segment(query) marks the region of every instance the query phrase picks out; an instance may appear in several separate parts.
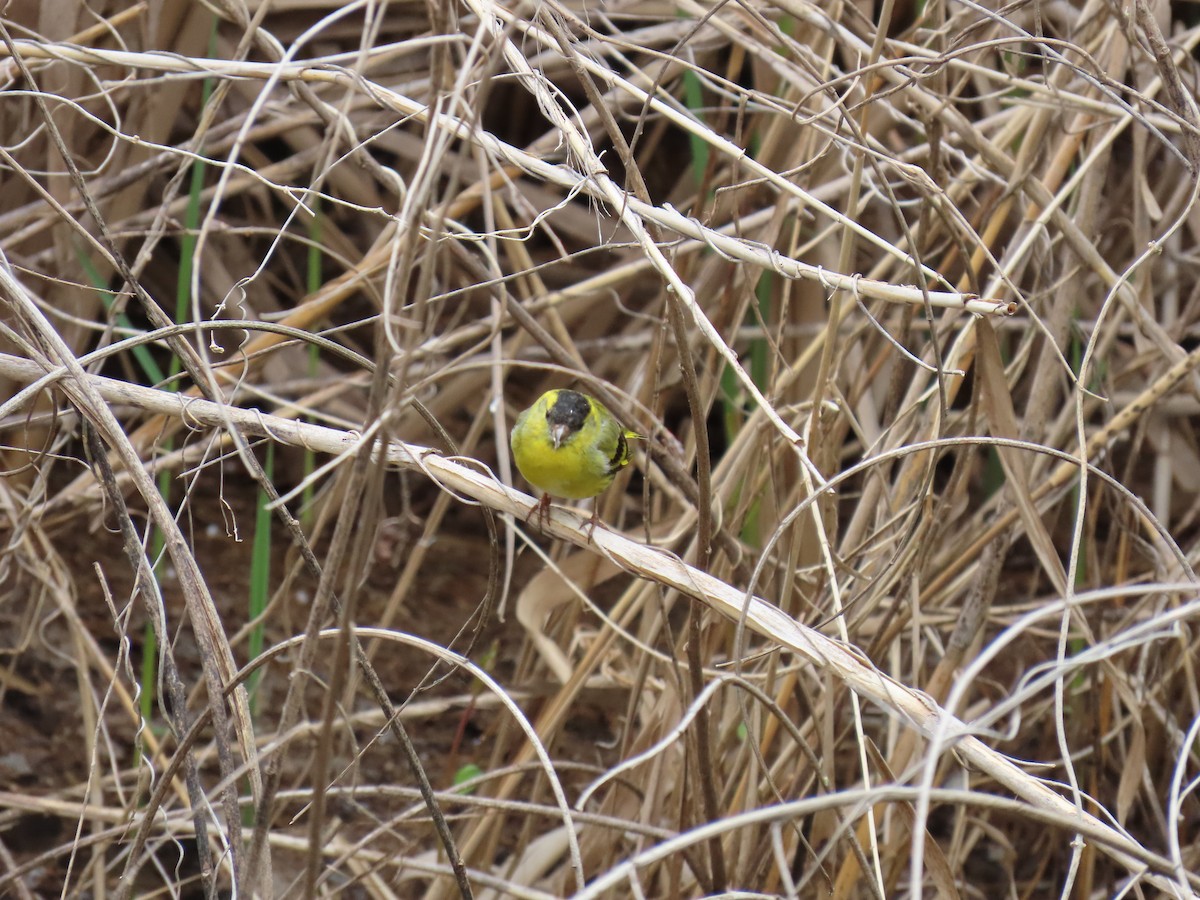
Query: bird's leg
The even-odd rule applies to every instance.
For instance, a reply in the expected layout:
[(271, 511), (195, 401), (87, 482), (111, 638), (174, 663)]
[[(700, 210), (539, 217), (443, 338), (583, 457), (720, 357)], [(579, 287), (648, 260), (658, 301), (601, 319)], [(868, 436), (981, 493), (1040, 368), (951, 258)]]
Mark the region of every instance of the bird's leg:
[(543, 493), (540, 499), (536, 505), (532, 507), (525, 520), (527, 525), (536, 516), (540, 521), (539, 529), (544, 532), (549, 519), (549, 514), (551, 499), (549, 493)]
[(593, 504), (593, 512), (591, 518), (583, 528), (587, 533), (587, 540), (588, 544), (593, 543), (593, 537), (596, 526), (600, 523), (598, 515), (598, 509), (599, 505), (598, 500)]

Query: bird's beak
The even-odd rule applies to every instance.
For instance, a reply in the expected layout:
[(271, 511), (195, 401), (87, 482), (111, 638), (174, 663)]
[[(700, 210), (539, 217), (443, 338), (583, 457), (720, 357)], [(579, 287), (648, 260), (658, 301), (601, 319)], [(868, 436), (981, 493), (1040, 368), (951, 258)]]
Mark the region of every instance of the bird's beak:
[(559, 424), (551, 427), (550, 431), (553, 444), (555, 449), (559, 449), (568, 436), (569, 430), (568, 425)]

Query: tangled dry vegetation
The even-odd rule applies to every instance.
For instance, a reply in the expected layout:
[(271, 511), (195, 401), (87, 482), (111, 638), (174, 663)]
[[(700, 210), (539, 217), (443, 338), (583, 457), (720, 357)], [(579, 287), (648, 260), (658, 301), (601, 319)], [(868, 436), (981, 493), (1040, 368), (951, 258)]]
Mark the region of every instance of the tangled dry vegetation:
[[(698, 897), (1026, 897), (1191, 896), (1200, 886), (1200, 705), (1195, 638), (1200, 458), (1192, 424), (1200, 408), (1196, 84), (1200, 15), (1187, 3), (770, 2), (187, 0), (138, 3), (15, 0), (4, 7), (0, 217), (4, 466), (0, 622), (0, 896)], [(604, 524), (588, 542), (578, 511), (560, 505), (542, 532), (514, 476), (506, 436), (515, 414), (551, 385), (594, 392), (641, 434), (634, 465), (597, 501)]]

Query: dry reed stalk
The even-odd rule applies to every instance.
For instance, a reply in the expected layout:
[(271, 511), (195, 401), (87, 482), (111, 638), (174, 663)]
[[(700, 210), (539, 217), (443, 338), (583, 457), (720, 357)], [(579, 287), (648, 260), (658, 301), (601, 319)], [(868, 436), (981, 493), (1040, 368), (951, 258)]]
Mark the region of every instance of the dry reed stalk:
[[(0, 893), (128, 894), (190, 884), (268, 894), (400, 896), (691, 896), (737, 891), (784, 896), (1105, 896), (1126, 890), (1192, 896), (1197, 882), (1195, 599), (1200, 463), (1192, 422), (1197, 410), (1197, 114), (1191, 94), (1200, 24), (1169, 5), (818, 4), (324, 3), (115, 4), (56, 0), (6, 9), (0, 206), (5, 454), (2, 582), (4, 733), (28, 737), (0, 766)], [(642, 434), (634, 473), (598, 499), (606, 527), (588, 543), (573, 512), (555, 511), (541, 540), (514, 485), (506, 438), (513, 414), (549, 385), (592, 391)], [(259, 488), (284, 522), (267, 612), (251, 622), (239, 537), (250, 532)], [(136, 667), (145, 621), (156, 621), (173, 698), (143, 723)], [(176, 576), (152, 569), (150, 519), (166, 533)], [(70, 737), (53, 772), (37, 736), (51, 726)], [(199, 868), (179, 876), (168, 856), (178, 839)], [(34, 817), (64, 824), (47, 839), (22, 839)], [(70, 692), (43, 687), (64, 664), (75, 673)], [(165, 503), (151, 474), (181, 476)], [(411, 766), (392, 759), (408, 734)]]

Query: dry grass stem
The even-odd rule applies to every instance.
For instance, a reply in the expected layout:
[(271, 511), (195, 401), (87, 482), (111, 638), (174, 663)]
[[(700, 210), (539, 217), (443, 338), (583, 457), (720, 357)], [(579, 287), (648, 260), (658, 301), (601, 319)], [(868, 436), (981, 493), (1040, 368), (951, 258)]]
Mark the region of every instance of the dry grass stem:
[[(700, 2), (138, 3), (13, 0), (0, 14), (0, 429), (0, 896), (702, 897), (1200, 897), (1200, 676), (1197, 672), (1200, 415), (1200, 110), (1195, 99), (1200, 20), (1185, 4)], [(552, 386), (593, 393), (633, 432), (633, 463), (583, 509), (556, 501), (543, 521), (513, 464), (508, 435), (516, 415)]]

